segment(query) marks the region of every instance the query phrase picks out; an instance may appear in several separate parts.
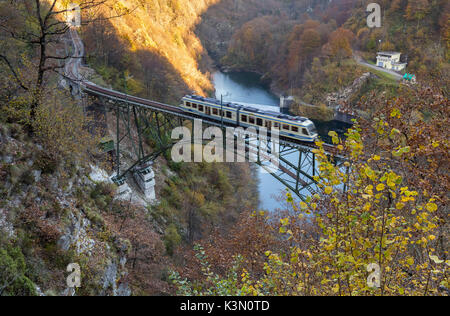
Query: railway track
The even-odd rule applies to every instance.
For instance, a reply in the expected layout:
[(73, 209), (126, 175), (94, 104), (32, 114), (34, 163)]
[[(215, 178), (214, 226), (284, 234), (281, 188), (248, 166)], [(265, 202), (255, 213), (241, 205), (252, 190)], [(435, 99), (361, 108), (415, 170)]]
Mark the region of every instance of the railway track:
[[(141, 107), (187, 119), (200, 119), (210, 125), (236, 127), (236, 125), (230, 124), (224, 124), (220, 122), (183, 111), (180, 107), (151, 100), (138, 97), (103, 87), (82, 78), (79, 70), (81, 65), (84, 54), (84, 46), (75, 28), (71, 27), (69, 33), (73, 43), (74, 52), (73, 57), (68, 60), (65, 67), (65, 76), (71, 83), (72, 87), (78, 87), (79, 91), (75, 91), (77, 94), (83, 92), (94, 96), (106, 98), (115, 101), (132, 104)], [(298, 141), (280, 136), (280, 145), (310, 150), (319, 148), (313, 143)], [(328, 144), (323, 145), (326, 152), (337, 157), (337, 151), (335, 146)]]

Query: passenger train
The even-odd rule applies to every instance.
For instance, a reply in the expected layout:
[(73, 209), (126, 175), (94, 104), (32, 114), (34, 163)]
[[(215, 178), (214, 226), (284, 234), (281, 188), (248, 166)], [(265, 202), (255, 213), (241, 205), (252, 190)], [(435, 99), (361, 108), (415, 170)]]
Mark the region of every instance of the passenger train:
[(281, 136), (305, 142), (314, 142), (318, 137), (318, 132), (313, 122), (306, 118), (297, 116), (295, 117), (272, 111), (264, 111), (255, 108), (234, 103), (225, 102), (221, 104), (219, 100), (211, 98), (206, 98), (195, 95), (187, 95), (182, 98), (182, 102), (181, 106), (183, 110), (189, 112), (212, 119), (225, 122), (244, 127), (256, 127), (254, 128), (264, 127), (268, 130), (275, 128), (279, 129)]

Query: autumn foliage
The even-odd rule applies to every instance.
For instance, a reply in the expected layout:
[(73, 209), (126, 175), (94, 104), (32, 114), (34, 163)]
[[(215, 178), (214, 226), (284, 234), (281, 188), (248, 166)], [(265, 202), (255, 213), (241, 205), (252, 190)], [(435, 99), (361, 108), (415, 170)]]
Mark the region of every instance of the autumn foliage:
[[(226, 258), (238, 258), (225, 274), (210, 267), (210, 272), (196, 281), (194, 288), (201, 294), (225, 291), (219, 286), (212, 286), (208, 281), (220, 279), (225, 285), (234, 284), (228, 293), (243, 295), (447, 295), (449, 291), (448, 278), (449, 264), (448, 257), (448, 195), (448, 131), (445, 127), (448, 120), (448, 101), (438, 89), (425, 88), (413, 89), (408, 88), (395, 100), (372, 99), (367, 105), (378, 106), (379, 111), (373, 120), (356, 125), (347, 132), (345, 139), (340, 139), (335, 132), (329, 132), (333, 143), (345, 159), (336, 161), (330, 158), (325, 151), (322, 142), (317, 142), (318, 149), (314, 150), (320, 162), (320, 174), (316, 176), (321, 191), (298, 204), (287, 193), (287, 200), (292, 203), (293, 212), (271, 225), (280, 234), (275, 245), (266, 243), (267, 237), (260, 244), (255, 234), (252, 245), (253, 250), (265, 245), (266, 261), (261, 265), (265, 274), (261, 274), (247, 261), (252, 255), (244, 250)], [(217, 254), (206, 246), (200, 249), (203, 267), (208, 266), (205, 262), (215, 262)], [(189, 291), (191, 285), (187, 283), (180, 284), (180, 278), (175, 275), (175, 281), (182, 292)], [(379, 284), (374, 272), (379, 273)], [(247, 231), (254, 231), (247, 226)]]

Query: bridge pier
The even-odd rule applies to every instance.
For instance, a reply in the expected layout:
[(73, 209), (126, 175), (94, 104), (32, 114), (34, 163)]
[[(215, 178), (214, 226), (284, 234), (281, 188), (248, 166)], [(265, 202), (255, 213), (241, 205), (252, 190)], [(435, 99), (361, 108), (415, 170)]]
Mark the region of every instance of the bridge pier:
[(118, 196), (122, 196), (131, 193), (131, 189), (130, 188), (126, 182), (126, 178), (125, 177), (119, 178), (117, 178), (116, 174), (113, 174), (110, 179), (118, 186), (117, 193)]
[(156, 185), (154, 172), (152, 168), (152, 162), (148, 162), (138, 166), (134, 168), (133, 173), (135, 179), (139, 187), (143, 192), (148, 200), (152, 201), (156, 201), (155, 185)]

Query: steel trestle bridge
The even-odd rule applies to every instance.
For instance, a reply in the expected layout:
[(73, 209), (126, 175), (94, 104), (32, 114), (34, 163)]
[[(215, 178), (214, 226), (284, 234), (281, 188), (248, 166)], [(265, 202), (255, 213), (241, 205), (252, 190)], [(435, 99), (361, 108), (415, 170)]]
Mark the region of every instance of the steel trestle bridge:
[[(73, 95), (81, 96), (84, 100), (89, 99), (95, 103), (103, 106), (111, 112), (115, 112), (116, 134), (114, 145), (116, 175), (115, 179), (117, 183), (123, 182), (128, 173), (136, 171), (152, 162), (161, 154), (172, 147), (176, 143), (167, 137), (167, 132), (176, 127), (187, 125), (187, 120), (194, 126), (194, 120), (201, 120), (204, 127), (215, 126), (220, 128), (225, 132), (226, 127), (238, 127), (232, 124), (218, 121), (183, 111), (180, 107), (138, 97), (127, 94), (103, 87), (83, 79), (79, 73), (79, 70), (84, 53), (83, 44), (75, 28), (71, 27), (69, 33), (73, 46), (74, 51), (71, 58), (66, 63), (64, 77), (69, 85)], [(267, 168), (264, 157), (257, 156), (256, 163), (265, 169), (302, 200), (318, 191), (315, 176), (319, 174), (315, 154), (311, 151), (318, 147), (314, 144), (279, 137), (278, 169)], [(133, 157), (129, 157), (134, 163), (121, 169), (120, 159), (125, 147), (128, 147), (127, 153), (133, 152)], [(144, 139), (150, 139), (154, 141), (157, 149), (150, 153), (146, 153), (144, 149)], [(335, 153), (335, 146), (323, 145), (329, 155), (341, 160)], [(247, 139), (246, 149), (251, 151), (251, 147)]]

